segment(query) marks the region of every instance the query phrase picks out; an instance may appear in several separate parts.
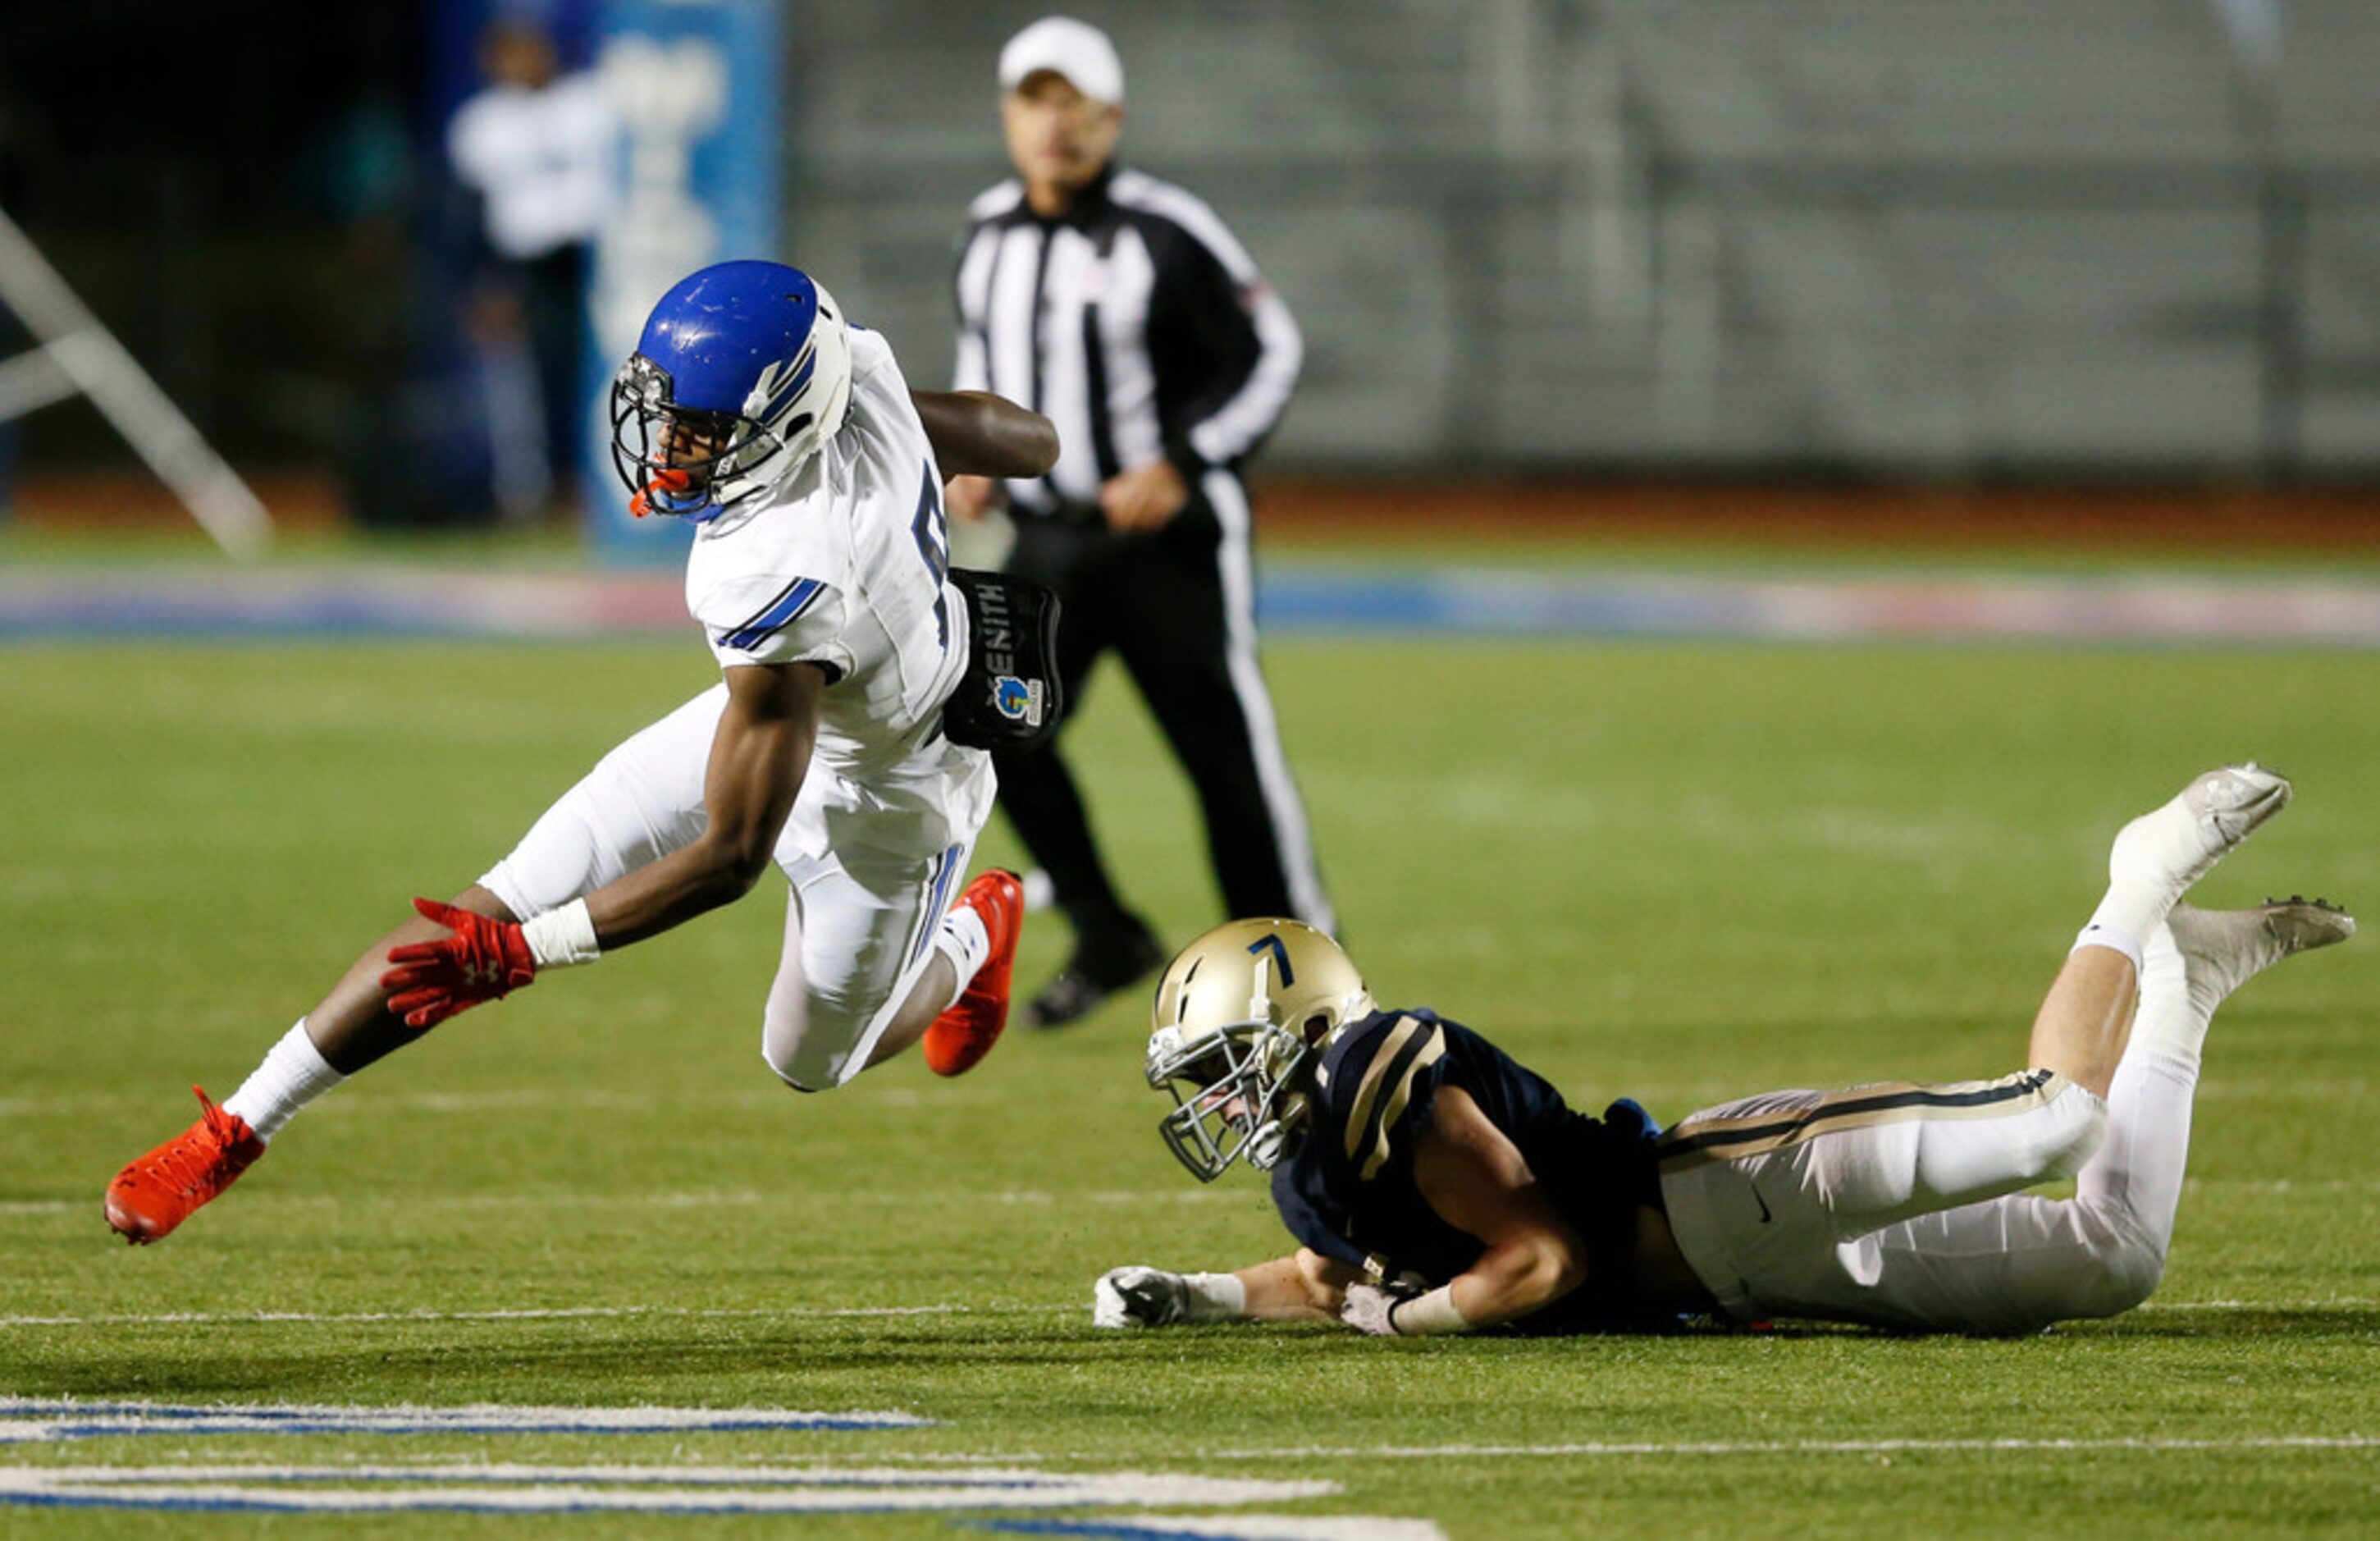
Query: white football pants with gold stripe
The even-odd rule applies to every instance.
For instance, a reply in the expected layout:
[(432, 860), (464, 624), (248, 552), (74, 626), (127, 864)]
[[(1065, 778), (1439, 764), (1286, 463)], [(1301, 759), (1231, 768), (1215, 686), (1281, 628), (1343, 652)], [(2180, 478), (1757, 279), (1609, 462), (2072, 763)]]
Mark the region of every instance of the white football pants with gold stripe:
[[(1681, 1252), (1726, 1313), (1744, 1321), (1792, 1316), (1928, 1330), (2005, 1333), (2036, 1330), (2060, 1319), (2114, 1316), (2143, 1302), (2160, 1280), (2182, 1182), (2203, 1020), (2161, 1032), (2159, 1019), (2192, 1013), (2179, 956), (2161, 929), (2147, 959), (2136, 1029), (2105, 1100), (2045, 1069), (1987, 1082), (1929, 1086), (1893, 1083), (1829, 1093), (1786, 1090), (1697, 1112), (1663, 1135), (1662, 1190)], [(2072, 1175), (2077, 1195), (2063, 1200), (2027, 1195), (2018, 1190)]]

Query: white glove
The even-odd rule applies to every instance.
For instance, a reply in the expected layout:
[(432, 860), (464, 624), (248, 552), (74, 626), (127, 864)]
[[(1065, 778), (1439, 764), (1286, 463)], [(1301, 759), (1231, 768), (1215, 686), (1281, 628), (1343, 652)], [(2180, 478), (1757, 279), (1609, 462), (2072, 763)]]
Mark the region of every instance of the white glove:
[(1245, 1313), (1245, 1291), (1235, 1275), (1202, 1273), (1181, 1275), (1144, 1267), (1127, 1267), (1110, 1270), (1095, 1283), (1093, 1326), (1114, 1329), (1220, 1322), (1239, 1319)]
[(1346, 1287), (1340, 1314), (1342, 1320), (1366, 1335), (1386, 1336), (1399, 1335), (1390, 1317), (1392, 1309), (1404, 1299), (1409, 1298), (1409, 1292), (1396, 1292), (1366, 1283), (1354, 1283)]
[(1183, 1276), (1150, 1268), (1135, 1266), (1111, 1269), (1095, 1283), (1093, 1326), (1105, 1329), (1148, 1328), (1178, 1325), (1190, 1317), (1189, 1284)]

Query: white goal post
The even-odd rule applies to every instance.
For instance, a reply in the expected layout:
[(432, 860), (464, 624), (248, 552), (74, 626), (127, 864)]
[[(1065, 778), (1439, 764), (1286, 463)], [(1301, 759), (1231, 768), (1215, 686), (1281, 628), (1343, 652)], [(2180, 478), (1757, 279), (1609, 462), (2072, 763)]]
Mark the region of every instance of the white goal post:
[(33, 350), (0, 362), (0, 424), (77, 394), (87, 396), (225, 552), (237, 557), (254, 556), (270, 544), (273, 521), (261, 503), (106, 328), (95, 318), (14, 221), (0, 212), (0, 301), (21, 321), (39, 345)]

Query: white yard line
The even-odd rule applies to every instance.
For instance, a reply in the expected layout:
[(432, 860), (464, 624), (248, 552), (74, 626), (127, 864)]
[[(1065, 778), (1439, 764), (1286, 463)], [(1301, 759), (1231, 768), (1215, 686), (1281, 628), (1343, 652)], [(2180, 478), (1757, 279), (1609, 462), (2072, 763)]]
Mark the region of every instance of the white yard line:
[[(1120, 1470), (1113, 1451), (1045, 1454), (892, 1453), (850, 1467), (765, 1458), (702, 1462), (370, 1462), (0, 1464), (0, 1506), (254, 1512), (974, 1513), (1135, 1509), (1142, 1514), (997, 1521), (990, 1529), (1107, 1537), (1204, 1535), (1277, 1541), (1443, 1541), (1431, 1521), (1367, 1516), (1152, 1515), (1152, 1508), (1234, 1508), (1333, 1497), (1344, 1489), (1333, 1476), (1255, 1475), (1269, 1464), (1361, 1462), (1775, 1458), (2124, 1453), (2325, 1452), (2380, 1450), (2380, 1436), (2334, 1434), (2311, 1436), (1575, 1441), (1540, 1444), (1315, 1445), (1184, 1451), (1201, 1464), (1232, 1463), (1232, 1475)], [(892, 1430), (931, 1426), (913, 1413), (811, 1413), (763, 1408), (211, 1404), (74, 1399), (0, 1399), (0, 1438), (34, 1443), (121, 1435), (416, 1433), (592, 1434)]]
[[(520, 1191), (491, 1194), (351, 1193), (340, 1195), (285, 1195), (242, 1189), (241, 1203), (249, 1207), (350, 1209), (364, 1207), (427, 1211), (583, 1208), (698, 1209), (788, 1206), (793, 1202), (784, 1191), (735, 1189), (611, 1193)], [(986, 1205), (1037, 1208), (1072, 1206), (1112, 1207), (1241, 1206), (1262, 1200), (1249, 1192), (1219, 1187), (1062, 1191), (1016, 1188), (980, 1192), (938, 1187), (929, 1189), (853, 1190), (843, 1195), (841, 1201), (875, 1209), (902, 1205), (922, 1207), (964, 1207)], [(2189, 1192), (2267, 1196), (2296, 1195), (2315, 1197), (2380, 1193), (2380, 1178), (2192, 1179), (2188, 1180)], [(94, 1198), (0, 1200), (0, 1217), (88, 1213), (96, 1208)], [(806, 1195), (800, 1202), (817, 1204), (818, 1195)]]
[[(1229, 1461), (1283, 1460), (1436, 1460), (1643, 1456), (1695, 1457), (1843, 1454), (2143, 1451), (2177, 1453), (2243, 1450), (2380, 1450), (2380, 1435), (2218, 1438), (1998, 1438), (1728, 1441), (1590, 1441), (1534, 1445), (1493, 1445), (1286, 1447), (1198, 1451), (1201, 1460)], [(1096, 1459), (1086, 1456), (1035, 1456), (1035, 1460)]]
[[(308, 1110), (307, 1123), (428, 1114), (467, 1115), (540, 1110), (612, 1112), (662, 1111), (682, 1110), (785, 1112), (793, 1106), (792, 1094), (781, 1088), (735, 1089), (695, 1086), (674, 1091), (634, 1091), (597, 1086), (522, 1086), (474, 1091), (371, 1092), (328, 1101)], [(169, 1107), (179, 1117), (182, 1105), (150, 1090), (0, 1097), (0, 1117), (81, 1119), (96, 1112), (152, 1110)], [(849, 1101), (892, 1107), (946, 1106), (953, 1100), (984, 1103), (993, 1100), (993, 1093), (957, 1089), (860, 1085), (837, 1095)]]
[[(265, 1311), (0, 1315), (0, 1328), (136, 1326), (405, 1323), (422, 1322), (647, 1318), (664, 1319), (833, 1319), (932, 1317), (1012, 1317), (1081, 1315), (1088, 1308), (1080, 1303), (966, 1305), (952, 1304), (872, 1307), (703, 1307), (638, 1304), (568, 1307), (495, 1307), (475, 1310), (411, 1310), (331, 1312)], [(2380, 1308), (2380, 1297), (2344, 1296), (2287, 1300), (2225, 1299), (2148, 1303), (2135, 1313), (2197, 1312), (2281, 1313)]]
[(2380, 1305), (2380, 1299), (2370, 1297), (2341, 1297), (2289, 1301), (2263, 1301), (2240, 1299), (2222, 1299), (2201, 1301), (2151, 1302), (2139, 1309), (2148, 1312), (2228, 1311), (2232, 1312), (2282, 1312), (2332, 1309), (2370, 1309)]
[(927, 1305), (847, 1308), (808, 1307), (708, 1308), (654, 1305), (498, 1308), (452, 1311), (141, 1313), (0, 1317), (0, 1327), (36, 1327), (299, 1324), (635, 1318), (856, 1318), (947, 1316), (997, 1317), (1087, 1311), (1087, 1306), (930, 1304)]
[[(789, 1094), (764, 1089), (753, 1091), (694, 1088), (674, 1093), (630, 1092), (600, 1088), (521, 1086), (495, 1090), (359, 1094), (344, 1100), (329, 1100), (307, 1112), (309, 1124), (430, 1115), (468, 1116), (543, 1110), (600, 1112), (774, 1111), (789, 1107)], [(95, 1093), (0, 1097), (0, 1118), (83, 1120), (95, 1114), (135, 1113), (165, 1106), (152, 1092)], [(2362, 1076), (2310, 1081), (2214, 1077), (2201, 1084), (2197, 1096), (2250, 1100), (2358, 1100), (2370, 1093), (2371, 1080)], [(1734, 1096), (1733, 1085), (1651, 1083), (1602, 1090), (1600, 1098), (1624, 1093), (1650, 1105), (1658, 1102), (1677, 1112)], [(890, 1107), (947, 1106), (954, 1098), (979, 1102), (990, 1101), (990, 1094), (897, 1086), (868, 1087), (863, 1083), (837, 1094), (844, 1100)], [(2260, 1180), (2212, 1182), (2211, 1186), (2252, 1188)], [(2347, 1186), (2380, 1186), (2372, 1180), (2347, 1180)]]
[[(1810, 1441), (1603, 1441), (1530, 1445), (1362, 1446), (1255, 1448), (1183, 1451), (1180, 1458), (1200, 1462), (1412, 1461), (1654, 1457), (1759, 1457), (1782, 1454), (1867, 1456), (1903, 1453), (2079, 1453), (2129, 1451), (2174, 1453), (2301, 1450), (2313, 1451), (2380, 1450), (2380, 1435), (2175, 1438), (2127, 1438), (2098, 1439), (1999, 1438)], [(954, 1466), (975, 1469), (1025, 1463), (1063, 1466), (1095, 1466), (1135, 1458), (1110, 1450), (910, 1451), (871, 1455), (882, 1466), (918, 1468)], [(746, 1458), (753, 1465), (768, 1463), (771, 1457)]]
[[(1194, 1505), (1219, 1507), (1305, 1500), (1336, 1494), (1341, 1485), (1331, 1480), (1224, 1478), (1160, 1473), (1054, 1473), (1009, 1468), (926, 1477), (896, 1470), (550, 1467), (517, 1465), (477, 1467), (118, 1466), (0, 1467), (0, 1504), (279, 1512), (460, 1511), (494, 1512), (601, 1511), (699, 1513), (1002, 1511)], [(1220, 1528), (1210, 1534), (1361, 1535), (1360, 1520), (1341, 1519), (1336, 1533)], [(1279, 1516), (1244, 1516), (1248, 1526), (1263, 1525)]]
[[(639, 1193), (538, 1192), (527, 1190), (489, 1194), (351, 1193), (341, 1195), (285, 1195), (242, 1189), (243, 1206), (350, 1210), (361, 1207), (424, 1211), (586, 1208), (695, 1209), (764, 1207), (788, 1208), (796, 1201), (784, 1190), (722, 1189)], [(1077, 1206), (1155, 1207), (1261, 1204), (1260, 1193), (1208, 1188), (1066, 1192), (1014, 1188), (986, 1192), (940, 1187), (929, 1189), (847, 1190), (838, 1201), (876, 1210), (896, 1206), (951, 1208), (992, 1205), (1036, 1208)], [(96, 1213), (95, 1197), (0, 1201), (0, 1216)], [(820, 1203), (819, 1195), (802, 1195), (800, 1204)]]

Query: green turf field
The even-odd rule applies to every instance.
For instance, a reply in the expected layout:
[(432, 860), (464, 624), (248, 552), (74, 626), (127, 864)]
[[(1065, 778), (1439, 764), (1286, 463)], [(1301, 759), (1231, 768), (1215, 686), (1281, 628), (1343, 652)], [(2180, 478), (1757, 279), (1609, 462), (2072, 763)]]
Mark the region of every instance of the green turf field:
[[(1089, 1281), (1115, 1263), (1229, 1268), (1283, 1246), (1258, 1182), (1195, 1185), (1159, 1143), (1133, 1003), (1062, 1035), (1014, 1037), (975, 1074), (944, 1084), (906, 1060), (826, 1098), (784, 1092), (758, 1058), (759, 1005), (774, 964), (783, 890), (455, 1021), (308, 1111), (235, 1191), (159, 1247), (116, 1245), (98, 1212), (114, 1168), (192, 1116), (191, 1081), (221, 1097), (411, 894), (462, 887), (603, 748), (711, 677), (693, 642), (646, 647), (22, 645), (0, 655), (0, 1397), (170, 1402), (900, 1411), (930, 1424), (864, 1432), (171, 1434), (68, 1439), (0, 1408), (0, 1478), (37, 1467), (108, 1467), (80, 1491), (142, 1502), (141, 1467), (237, 1466), (341, 1474), (247, 1485), (289, 1495), (414, 1491), (427, 1479), (366, 1472), (434, 1465), (637, 1466), (651, 1492), (725, 1466), (747, 1479), (892, 1469), (920, 1503), (985, 1468), (1336, 1485), (1036, 1510), (983, 1488), (951, 1511), (804, 1516), (801, 1535), (883, 1538), (1177, 1522), (1172, 1534), (1288, 1535), (1259, 1515), (1429, 1520), (1452, 1537), (1860, 1533), (2235, 1534), (2380, 1526), (2380, 1148), (2374, 1144), (2380, 934), (2289, 965), (2231, 1005), (2211, 1037), (2188, 1191), (2165, 1290), (2132, 1317), (2015, 1342), (1902, 1339), (1829, 1329), (1636, 1340), (1375, 1341), (1324, 1329), (1099, 1333), (1088, 1325)], [(1485, 1031), (1587, 1103), (1631, 1092), (1664, 1117), (1771, 1086), (1990, 1075), (2019, 1068), (2033, 1004), (2098, 894), (2107, 836), (2205, 765), (2254, 754), (2297, 778), (2297, 805), (2201, 889), (2211, 904), (2316, 891), (2380, 909), (2380, 661), (2362, 653), (1295, 641), (1273, 646), (1269, 667), (1351, 945), (1384, 1001), (1434, 1006)], [(1096, 814), (1135, 898), (1179, 941), (1214, 918), (1188, 798), (1117, 678), (1101, 679), (1077, 728)], [(784, 1518), (449, 1514), (215, 1520), (281, 1535), (779, 1533)], [(181, 1535), (181, 1510), (0, 1507), (7, 1535)], [(1059, 961), (1061, 937), (1028, 928), (1018, 976), (1027, 989)], [(978, 859), (1014, 859), (998, 827)]]

